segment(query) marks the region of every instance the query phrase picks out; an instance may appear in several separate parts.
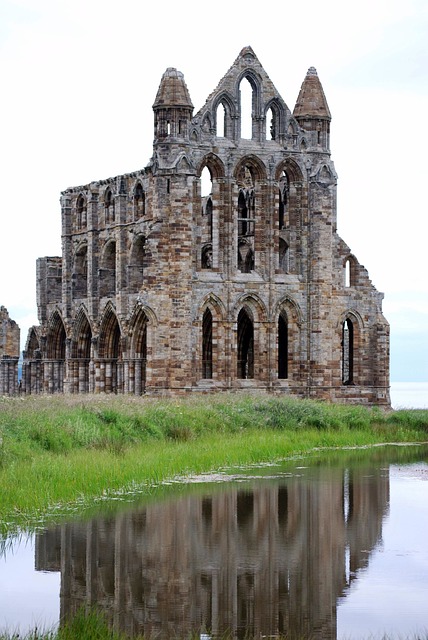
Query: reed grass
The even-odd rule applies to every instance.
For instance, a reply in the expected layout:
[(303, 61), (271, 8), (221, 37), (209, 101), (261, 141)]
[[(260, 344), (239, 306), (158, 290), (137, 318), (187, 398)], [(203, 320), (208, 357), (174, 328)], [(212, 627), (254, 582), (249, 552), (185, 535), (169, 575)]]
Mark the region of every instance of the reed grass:
[(211, 396), (159, 399), (111, 396), (42, 396), (0, 399), (0, 535), (19, 529), (33, 528), (115, 497), (128, 494), (149, 493), (165, 479), (237, 464), (241, 465), (276, 460), (322, 448), (337, 448), (389, 442), (428, 441), (428, 410), (383, 411), (377, 408), (333, 404), (260, 395), (219, 394)]

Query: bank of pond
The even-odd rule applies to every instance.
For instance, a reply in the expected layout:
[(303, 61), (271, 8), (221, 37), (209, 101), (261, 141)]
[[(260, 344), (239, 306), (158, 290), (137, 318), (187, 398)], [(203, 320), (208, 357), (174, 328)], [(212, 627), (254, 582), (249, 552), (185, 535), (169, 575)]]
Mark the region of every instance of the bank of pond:
[[(70, 572), (89, 589), (88, 549), (97, 549), (97, 572), (106, 589), (117, 582), (117, 559), (111, 575), (106, 573), (111, 549), (127, 536), (140, 538), (146, 530), (144, 548), (149, 555), (150, 542), (168, 533), (181, 496), (189, 509), (188, 496), (199, 493), (204, 482), (212, 487), (195, 509), (212, 534), (209, 548), (199, 554), (209, 563), (198, 577), (197, 600), (212, 618), (214, 592), (227, 617), (228, 602), (222, 602), (215, 557), (224, 553), (222, 538), (225, 531), (229, 546), (233, 538), (240, 549), (253, 549), (242, 565), (255, 561), (251, 553), (273, 539), (269, 513), (274, 508), (276, 528), (283, 531), (281, 562), (299, 556), (290, 528), (298, 516), (301, 530), (295, 540), (316, 555), (310, 560), (298, 561), (298, 566), (318, 566), (322, 576), (321, 548), (332, 533), (326, 533), (337, 513), (337, 503), (343, 511), (333, 529), (339, 547), (328, 561), (327, 572), (343, 554), (343, 565), (332, 584), (337, 593), (351, 585), (359, 567), (364, 570), (366, 549), (375, 549), (382, 536), (381, 527), (388, 509), (391, 478), (382, 462), (387, 443), (394, 443), (394, 461), (405, 465), (418, 458), (404, 443), (428, 443), (428, 410), (385, 411), (374, 407), (340, 405), (259, 395), (224, 395), (162, 399), (110, 397), (64, 397), (4, 398), (0, 400), (0, 559), (22, 536), (35, 535), (41, 567), (61, 566), (61, 608), (72, 597), (74, 614), (50, 631), (35, 628), (26, 634), (0, 628), (0, 640), (21, 639), (41, 640), (150, 638), (137, 633), (126, 634), (96, 605), (77, 606), (80, 597), (66, 586)], [(290, 566), (282, 571), (287, 577), (269, 587), (277, 604), (295, 618), (293, 588), (304, 578)], [(245, 611), (238, 606), (237, 616), (254, 616), (256, 580), (248, 568), (236, 579)], [(243, 625), (236, 631), (205, 629), (193, 635), (185, 634), (186, 640), (231, 640), (238, 637), (253, 640), (252, 627)], [(152, 551), (157, 559), (152, 569), (145, 559), (145, 572), (160, 580), (162, 562), (169, 569), (180, 554), (188, 555), (181, 542), (171, 556)], [(139, 584), (139, 578), (131, 578), (133, 564), (130, 548), (114, 551), (118, 558), (130, 557), (126, 574), (131, 588), (153, 590), (153, 586)], [(373, 640), (428, 640), (428, 632), (409, 635), (366, 635)], [(180, 590), (182, 567), (174, 584), (157, 585), (157, 607), (164, 589), (173, 600)], [(279, 568), (278, 562), (269, 568), (263, 560), (260, 574), (267, 585)], [(192, 538), (195, 553), (195, 534), (177, 521), (173, 528)], [(255, 478), (283, 485), (248, 488)], [(257, 526), (248, 518), (256, 503), (260, 514)], [(230, 494), (218, 497), (225, 483), (237, 484)], [(125, 515), (133, 504), (144, 505), (143, 513)], [(290, 637), (290, 629), (268, 636), (283, 640)], [(164, 502), (174, 506), (162, 516), (157, 505)], [(317, 540), (297, 541), (311, 529)], [(81, 550), (86, 555), (80, 579), (78, 566)], [(263, 545), (251, 539), (257, 530), (262, 537), (266, 534)], [(90, 542), (88, 530), (98, 532), (97, 542)], [(206, 589), (211, 594), (205, 605), (200, 600)], [(157, 620), (161, 610), (143, 614)], [(123, 510), (122, 524), (112, 524)], [(101, 559), (101, 543), (106, 547), (107, 556)], [(52, 559), (61, 546), (61, 561)], [(222, 568), (235, 559), (223, 557)], [(307, 638), (301, 628), (296, 640)], [(183, 523), (193, 520), (182, 512)], [(271, 607), (268, 597), (261, 611)], [(178, 632), (171, 640), (185, 640)], [(328, 638), (336, 638), (333, 625)], [(420, 446), (425, 460), (428, 448)], [(371, 522), (363, 520), (372, 511)], [(250, 537), (244, 544), (244, 529)], [(206, 559), (214, 548), (213, 560)]]

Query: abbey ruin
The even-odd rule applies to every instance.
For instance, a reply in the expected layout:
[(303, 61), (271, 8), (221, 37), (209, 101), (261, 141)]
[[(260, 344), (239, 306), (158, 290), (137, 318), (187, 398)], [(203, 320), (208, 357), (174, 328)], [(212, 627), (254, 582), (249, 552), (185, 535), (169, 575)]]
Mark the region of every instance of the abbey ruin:
[[(22, 393), (113, 393), (158, 395), (191, 392), (255, 390), (319, 399), (389, 405), (389, 326), (382, 313), (382, 294), (375, 289), (366, 271), (336, 232), (337, 175), (330, 154), (330, 112), (317, 71), (309, 68), (292, 113), (278, 92), (251, 48), (245, 47), (196, 115), (182, 72), (170, 67), (164, 72), (154, 103), (154, 137), (152, 158), (145, 169), (67, 189), (61, 193), (62, 256), (37, 259), (37, 299), (39, 326), (31, 327), (23, 354)], [(251, 92), (250, 134), (244, 135), (244, 116), (241, 99), (244, 84)]]

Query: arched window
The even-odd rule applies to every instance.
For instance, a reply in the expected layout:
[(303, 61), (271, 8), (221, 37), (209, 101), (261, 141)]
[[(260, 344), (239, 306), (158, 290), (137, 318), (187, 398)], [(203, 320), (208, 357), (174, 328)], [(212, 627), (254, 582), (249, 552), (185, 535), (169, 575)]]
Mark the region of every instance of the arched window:
[(355, 286), (356, 275), (355, 270), (355, 261), (352, 257), (348, 257), (345, 262), (345, 287), (350, 287)]
[(278, 322), (278, 379), (288, 379), (288, 321), (285, 312), (283, 312), (279, 315)]
[(101, 297), (107, 296), (110, 297), (114, 296), (116, 292), (116, 244), (114, 241), (110, 241), (105, 245), (101, 263), (101, 267), (99, 270), (99, 289)]
[(279, 240), (279, 265), (281, 270), (285, 273), (289, 273), (289, 247), (286, 241), (281, 238)]
[(212, 245), (211, 244), (204, 246), (202, 249), (201, 261), (201, 265), (202, 269), (211, 269), (213, 265)]
[(110, 188), (108, 188), (105, 194), (105, 219), (107, 224), (115, 221), (115, 209), (113, 197), (112, 192)]
[(287, 207), (289, 198), (289, 179), (287, 173), (283, 171), (279, 181), (279, 204), (278, 217), (279, 229), (281, 230), (287, 227), (287, 220), (288, 216), (286, 215), (287, 211)]
[(76, 252), (74, 260), (74, 266), (72, 278), (73, 292), (73, 298), (83, 298), (87, 297), (87, 272), (88, 268), (87, 259), (87, 245), (82, 245)]
[(142, 284), (146, 258), (146, 238), (142, 235), (138, 235), (135, 240), (132, 246), (130, 261), (128, 268), (128, 289), (135, 292), (139, 290)]
[(253, 89), (250, 82), (247, 78), (243, 78), (239, 86), (240, 94), (240, 103), (241, 125), (241, 138), (248, 139), (252, 139), (253, 136), (252, 129), (253, 94)]
[(241, 379), (250, 379), (254, 377), (254, 331), (253, 322), (247, 310), (244, 307), (239, 313), (237, 330), (238, 348), (237, 377)]
[(87, 208), (86, 201), (83, 195), (79, 195), (76, 205), (77, 223), (77, 228), (80, 229), (87, 227)]
[(208, 308), (204, 311), (202, 326), (202, 378), (207, 379), (212, 379), (213, 368), (212, 349), (212, 327), (213, 321), (211, 312)]
[(134, 218), (137, 219), (145, 215), (145, 194), (141, 183), (139, 181), (135, 187), (134, 198)]
[(226, 118), (226, 111), (223, 103), (220, 103), (217, 108), (216, 115), (216, 122), (217, 126), (216, 131), (216, 137), (225, 137), (226, 128), (225, 124)]
[(354, 326), (349, 317), (342, 323), (342, 383), (346, 385), (353, 384), (354, 380)]
[(239, 190), (237, 212), (237, 231), (238, 241), (237, 262), (238, 270), (244, 273), (248, 273), (254, 269), (255, 259), (255, 195), (254, 180), (251, 167), (247, 166), (243, 166), (238, 179)]
[(267, 111), (266, 118), (266, 140), (277, 140), (277, 121), (276, 114), (272, 108)]

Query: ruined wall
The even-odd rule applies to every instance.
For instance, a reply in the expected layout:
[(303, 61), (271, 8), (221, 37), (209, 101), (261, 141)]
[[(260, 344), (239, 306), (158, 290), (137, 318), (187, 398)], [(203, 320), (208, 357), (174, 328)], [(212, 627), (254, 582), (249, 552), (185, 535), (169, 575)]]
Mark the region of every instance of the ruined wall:
[[(40, 258), (37, 265), (37, 298), (40, 327), (32, 329), (25, 364), (24, 392), (113, 393), (149, 394), (257, 390), (339, 401), (389, 404), (389, 326), (382, 313), (382, 297), (346, 243), (337, 235), (337, 177), (330, 151), (330, 112), (315, 68), (309, 68), (292, 113), (250, 47), (245, 47), (196, 115), (182, 73), (170, 67), (164, 74), (154, 101), (154, 139), (152, 160), (143, 170), (67, 189), (61, 196), (62, 258)], [(249, 82), (252, 95), (251, 138), (241, 136), (244, 115), (241, 104), (241, 82)], [(204, 192), (205, 173), (210, 185)]]
[(0, 395), (14, 395), (18, 389), (18, 363), (20, 352), (20, 329), (16, 322), (11, 319), (7, 310), (3, 305), (0, 308)]

